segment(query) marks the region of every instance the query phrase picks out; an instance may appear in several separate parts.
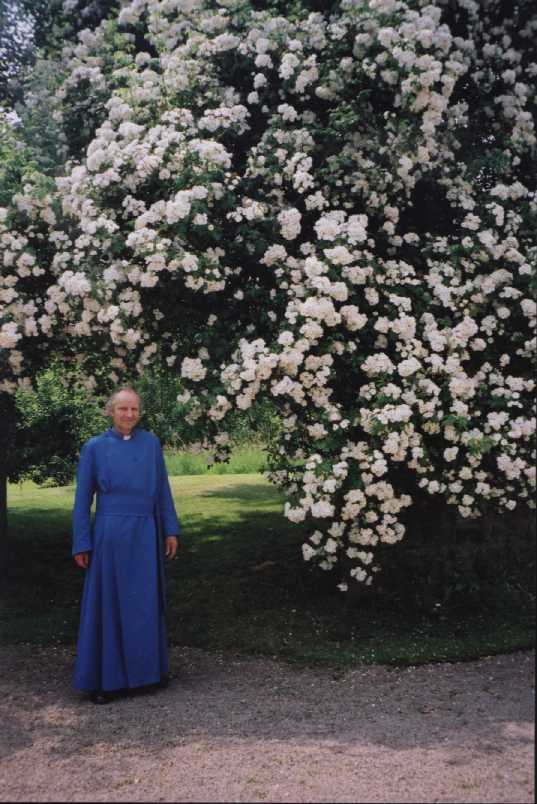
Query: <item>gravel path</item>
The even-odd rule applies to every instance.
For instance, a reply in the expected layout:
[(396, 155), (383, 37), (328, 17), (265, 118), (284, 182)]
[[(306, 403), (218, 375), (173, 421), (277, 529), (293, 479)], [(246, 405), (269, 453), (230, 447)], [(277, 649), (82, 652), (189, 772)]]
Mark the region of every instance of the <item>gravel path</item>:
[(475, 662), (394, 669), (365, 665), (343, 672), (325, 669), (301, 669), (264, 658), (249, 659), (182, 648), (172, 649), (173, 681), (168, 689), (120, 699), (106, 706), (93, 705), (69, 687), (74, 652), (65, 648), (38, 649), (21, 646), (2, 648), (0, 659), (0, 801), (333, 802), (532, 802), (534, 798), (533, 752), (534, 654), (529, 652), (486, 658)]

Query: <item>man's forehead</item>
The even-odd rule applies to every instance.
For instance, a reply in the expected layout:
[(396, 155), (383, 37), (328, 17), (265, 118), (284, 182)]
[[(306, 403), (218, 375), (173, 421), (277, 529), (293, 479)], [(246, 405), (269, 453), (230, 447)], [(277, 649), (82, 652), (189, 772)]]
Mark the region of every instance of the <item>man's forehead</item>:
[(115, 402), (116, 404), (121, 403), (125, 403), (134, 402), (139, 405), (139, 397), (134, 392), (126, 391), (121, 391), (116, 395)]

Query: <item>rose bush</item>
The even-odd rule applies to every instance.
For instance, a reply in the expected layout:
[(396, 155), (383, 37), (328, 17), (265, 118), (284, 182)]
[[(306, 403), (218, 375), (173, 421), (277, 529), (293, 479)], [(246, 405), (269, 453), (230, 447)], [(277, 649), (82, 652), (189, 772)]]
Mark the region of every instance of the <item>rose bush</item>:
[[(15, 247), (4, 212), (4, 268), (0, 325), (11, 372), (25, 326), (45, 334), (51, 318), (65, 326), (80, 363), (95, 340), (111, 353), (112, 380), (151, 365), (158, 353), (183, 379), (193, 435), (224, 461), (230, 446), (225, 417), (268, 399), (279, 412), (283, 434), (270, 445), (270, 478), (286, 491), (285, 515), (293, 522), (312, 522), (303, 557), (327, 569), (346, 567), (338, 585), (345, 591), (351, 579), (370, 584), (376, 571), (375, 546), (404, 538), (406, 509), (424, 494), (436, 496), (468, 518), (530, 504), (535, 483), (532, 363), (534, 359), (536, 228), (534, 103), (537, 65), (530, 46), (537, 33), (531, 2), (516, 2), (508, 11), (501, 1), (347, 0), (326, 4), (294, 2), (284, 16), (282, 4), (221, 0), (134, 0), (66, 50), (57, 121), (84, 151), (56, 181), (55, 202), (61, 209), (61, 225), (49, 220), (53, 283), (46, 290), (45, 312), (23, 309), (17, 290), (25, 246)], [(82, 143), (73, 123), (94, 97), (96, 113)]]

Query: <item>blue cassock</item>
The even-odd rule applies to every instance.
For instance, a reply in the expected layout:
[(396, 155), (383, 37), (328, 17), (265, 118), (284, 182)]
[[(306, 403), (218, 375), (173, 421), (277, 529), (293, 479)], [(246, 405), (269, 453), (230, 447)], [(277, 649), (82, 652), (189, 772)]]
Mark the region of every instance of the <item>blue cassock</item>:
[[(81, 690), (113, 690), (136, 687), (156, 683), (168, 670), (168, 663), (164, 611), (163, 540), (165, 536), (179, 534), (179, 527), (159, 439), (151, 433), (136, 428), (128, 440), (113, 428), (89, 440), (82, 448), (78, 470), (73, 520), (73, 555), (87, 550), (91, 551), (83, 592), (74, 685)], [(91, 523), (90, 510), (96, 494), (95, 518)]]

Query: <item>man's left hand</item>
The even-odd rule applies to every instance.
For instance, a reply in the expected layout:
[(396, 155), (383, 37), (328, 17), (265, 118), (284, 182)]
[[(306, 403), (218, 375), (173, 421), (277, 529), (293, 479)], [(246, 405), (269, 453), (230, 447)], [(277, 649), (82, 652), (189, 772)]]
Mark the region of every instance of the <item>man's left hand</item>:
[(168, 536), (165, 540), (165, 552), (166, 558), (171, 559), (175, 558), (178, 548), (178, 540), (176, 536)]

